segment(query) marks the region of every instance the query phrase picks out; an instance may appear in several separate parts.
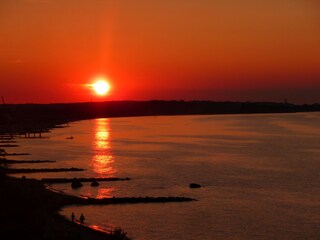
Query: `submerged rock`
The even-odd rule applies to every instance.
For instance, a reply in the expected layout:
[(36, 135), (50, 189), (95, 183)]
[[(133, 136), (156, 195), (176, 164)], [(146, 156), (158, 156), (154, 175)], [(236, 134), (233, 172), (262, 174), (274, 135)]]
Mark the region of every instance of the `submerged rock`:
[(189, 187), (192, 188), (201, 188), (201, 185), (196, 183), (190, 183)]
[(100, 185), (95, 179), (91, 184), (92, 187), (99, 186)]
[(83, 185), (79, 180), (75, 178), (72, 182), (71, 185), (72, 188), (79, 188), (83, 186)]

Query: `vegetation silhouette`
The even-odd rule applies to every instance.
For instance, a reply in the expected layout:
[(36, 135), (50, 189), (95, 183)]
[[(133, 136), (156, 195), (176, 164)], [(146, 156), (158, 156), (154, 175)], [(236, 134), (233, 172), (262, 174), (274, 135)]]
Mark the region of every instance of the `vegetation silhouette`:
[(185, 115), (208, 114), (240, 114), (263, 113), (283, 113), (313, 111), (320, 111), (320, 104), (298, 105), (287, 103), (259, 102), (224, 102), (202, 101), (162, 101), (154, 100), (152, 101), (124, 101), (98, 102), (59, 104), (6, 104), (5, 107), (0, 108), (0, 134), (7, 134), (8, 140), (14, 135), (20, 136), (24, 134), (33, 134), (45, 132), (55, 127), (58, 127), (71, 121), (108, 117), (152, 116), (167, 115)]
[(111, 239), (118, 240), (129, 240), (131, 239), (127, 237), (127, 233), (123, 230), (120, 228), (116, 228), (110, 232)]

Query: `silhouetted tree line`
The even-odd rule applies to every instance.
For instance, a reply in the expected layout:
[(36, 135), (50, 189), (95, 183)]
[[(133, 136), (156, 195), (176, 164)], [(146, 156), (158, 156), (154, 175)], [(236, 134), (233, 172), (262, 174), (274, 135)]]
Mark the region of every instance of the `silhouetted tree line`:
[(286, 103), (260, 102), (224, 102), (202, 101), (162, 101), (155, 100), (151, 101), (113, 101), (109, 102), (57, 104), (8, 104), (0, 106), (0, 133), (6, 133), (12, 131), (16, 133), (32, 131), (38, 130), (45, 131), (55, 126), (72, 121), (106, 117), (119, 117), (140, 116), (163, 115), (179, 115), (212, 114), (240, 114), (263, 113), (284, 113), (297, 112), (320, 111), (320, 104), (301, 105), (297, 105)]

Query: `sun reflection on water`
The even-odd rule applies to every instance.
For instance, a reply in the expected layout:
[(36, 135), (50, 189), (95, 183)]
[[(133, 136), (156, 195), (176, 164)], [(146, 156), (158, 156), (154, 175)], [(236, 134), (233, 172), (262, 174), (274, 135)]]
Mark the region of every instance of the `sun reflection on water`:
[(113, 187), (109, 188), (100, 188), (97, 193), (96, 198), (100, 199), (103, 198), (112, 198), (113, 196), (113, 192), (114, 194), (115, 188)]
[(100, 118), (95, 120), (95, 132), (93, 144), (93, 149), (94, 153), (92, 161), (93, 165), (93, 170), (101, 177), (110, 177), (116, 172), (113, 166), (113, 161), (114, 163), (113, 157), (111, 152), (110, 135), (110, 130), (109, 119), (104, 118)]

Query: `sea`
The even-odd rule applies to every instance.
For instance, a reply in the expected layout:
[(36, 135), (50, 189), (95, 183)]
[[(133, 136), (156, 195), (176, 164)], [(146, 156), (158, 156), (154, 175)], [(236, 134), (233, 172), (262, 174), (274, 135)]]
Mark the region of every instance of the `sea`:
[[(128, 237), (137, 240), (171, 240), (182, 239), (186, 240), (243, 239), (320, 239), (320, 113), (311, 113), (229, 115), (152, 116), (148, 117), (104, 118), (72, 122), (60, 128), (56, 128), (42, 138), (28, 139), (17, 139), (20, 147), (6, 150), (18, 152), (29, 152), (30, 156), (17, 156), (10, 159), (54, 160), (54, 163), (32, 164), (15, 164), (10, 167), (22, 168), (26, 167), (41, 168), (75, 167), (86, 169), (81, 172), (45, 173), (23, 174), (28, 178), (69, 177), (109, 177), (130, 178), (130, 181), (101, 182), (99, 187), (91, 187), (90, 183), (85, 183), (82, 188), (72, 189), (70, 184), (53, 184), (47, 187), (53, 190), (78, 196), (99, 198), (112, 197), (164, 197), (173, 196), (194, 198), (198, 201), (175, 203), (160, 203), (128, 204), (100, 206), (65, 206), (59, 213), (69, 219), (73, 211), (78, 219), (81, 213), (86, 217), (85, 224), (93, 228), (106, 231), (119, 227), (126, 232)], [(190, 183), (200, 184), (201, 188), (189, 188)], [(23, 175), (15, 174), (16, 178)]]

